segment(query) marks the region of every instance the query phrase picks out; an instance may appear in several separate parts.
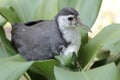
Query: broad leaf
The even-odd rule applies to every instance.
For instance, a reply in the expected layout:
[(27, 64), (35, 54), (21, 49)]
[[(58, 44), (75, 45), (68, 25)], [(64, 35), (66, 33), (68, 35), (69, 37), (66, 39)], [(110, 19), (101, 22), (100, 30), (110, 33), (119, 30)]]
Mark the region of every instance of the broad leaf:
[(8, 0), (0, 0), (0, 7), (4, 7), (8, 8), (9, 6)]
[(120, 61), (120, 39), (119, 38), (117, 39), (113, 39), (113, 42), (112, 40), (106, 43), (103, 47), (103, 49), (108, 50), (109, 50), (110, 54), (111, 53), (109, 57), (107, 59), (107, 63), (113, 62), (114, 61), (117, 65)]
[(63, 55), (55, 56), (55, 60), (57, 61), (57, 65), (62, 68), (71, 70), (76, 71), (80, 71), (81, 67), (77, 59), (77, 55), (74, 53), (72, 53), (68, 55)]
[[(18, 80), (22, 75), (24, 73), (30, 68), (30, 70), (33, 70), (33, 72), (38, 73), (36, 74), (45, 76), (48, 80), (54, 80), (54, 71), (53, 73), (54, 66), (56, 63), (56, 61), (54, 60), (50, 60), (36, 61), (37, 62), (33, 61), (27, 62), (26, 61), (23, 57), (19, 55), (16, 55), (11, 57), (5, 58), (0, 58), (0, 66), (1, 64), (0, 68), (0, 72), (1, 70), (0, 75), (0, 79), (3, 80), (8, 80), (6, 79), (13, 80)], [(15, 76), (12, 76), (13, 75)]]
[(6, 21), (0, 14), (0, 27), (4, 25), (6, 22)]
[(6, 51), (3, 43), (0, 37), (0, 57), (6, 57), (7, 56), (7, 52)]
[(21, 23), (22, 22), (32, 21), (33, 20), (32, 16), (33, 18), (34, 9), (36, 5), (36, 1), (28, 0), (9, 0), (9, 3), (11, 7), (12, 7), (14, 11), (17, 15)]
[(47, 78), (49, 80), (55, 80), (54, 77), (54, 71), (53, 73), (54, 69), (53, 71), (55, 64), (56, 66), (56, 61), (54, 60), (48, 60), (44, 61), (40, 61), (36, 62), (32, 65), (32, 70), (35, 70), (32, 72), (36, 71), (36, 73), (41, 74)]
[(42, 19), (49, 20), (54, 19), (54, 18), (58, 12), (57, 6), (58, 6), (57, 2), (59, 1), (57, 0), (37, 0), (37, 5), (36, 3), (35, 10), (33, 15), (33, 19), (36, 20)]
[(13, 55), (17, 53), (12, 46), (10, 42), (11, 41), (7, 41), (9, 40), (5, 37), (5, 33), (2, 26), (1, 28), (0, 26), (0, 51), (4, 52), (5, 53), (0, 53), (1, 56), (0, 57), (5, 57)]
[(64, 66), (69, 67), (74, 65), (74, 58), (72, 53), (68, 55), (63, 55), (55, 56), (55, 59), (59, 62), (61, 66)]
[(106, 65), (98, 68), (87, 71), (83, 72), (85, 71), (79, 72), (73, 72), (59, 68), (60, 67), (55, 67), (54, 72), (55, 72), (55, 76), (56, 80), (120, 80), (120, 75), (119, 77), (120, 72), (116, 66), (116, 65), (112, 63), (107, 65)]
[(84, 69), (84, 70), (89, 68), (91, 64), (92, 63), (93, 63), (95, 58), (97, 54), (100, 50), (101, 47), (109, 43), (110, 44), (112, 44), (119, 40), (120, 40), (119, 33), (120, 35), (120, 24), (114, 24), (110, 25), (106, 27), (97, 35), (92, 39), (83, 47), (83, 51), (80, 55), (80, 59), (79, 57), (80, 61), (80, 63)]
[[(3, 49), (5, 49), (4, 46), (3, 42), (2, 41), (0, 37), (0, 57), (5, 57), (7, 55), (5, 50)], [(0, 21), (1, 19), (0, 24), (0, 30), (2, 27), (6, 22), (6, 21), (0, 14)], [(1, 34), (1, 33), (0, 32), (0, 34)]]
[(5, 58), (0, 59), (0, 66), (1, 64), (0, 69), (0, 79), (3, 80), (9, 80), (7, 79), (12, 80), (19, 80), (20, 78), (23, 74), (23, 72), (24, 74), (26, 70), (31, 66), (33, 62), (24, 62), (25, 60), (20, 56), (18, 55), (16, 56)]
[(12, 24), (16, 22), (19, 22), (19, 18), (18, 17), (14, 11), (11, 7), (9, 9), (2, 7), (0, 7), (0, 14), (7, 20)]
[(54, 19), (54, 17), (57, 13), (58, 12), (57, 7), (57, 0), (46, 0), (48, 1), (42, 0), (38, 0), (34, 1), (30, 0), (8, 0), (9, 4), (9, 7), (11, 8), (0, 8), (0, 14), (2, 14), (6, 19), (12, 23), (19, 22), (26, 22), (41, 19)]

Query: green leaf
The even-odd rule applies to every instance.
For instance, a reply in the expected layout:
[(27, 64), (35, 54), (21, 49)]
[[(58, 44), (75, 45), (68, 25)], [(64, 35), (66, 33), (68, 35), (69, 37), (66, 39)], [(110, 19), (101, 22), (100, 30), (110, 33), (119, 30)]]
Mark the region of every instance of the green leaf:
[[(31, 64), (31, 62), (8, 62), (4, 64), (1, 64), (0, 69), (1, 70), (0, 74), (1, 80), (8, 80), (6, 79), (13, 80), (18, 80), (29, 67)], [(10, 66), (9, 67), (9, 65), (10, 65)], [(14, 68), (14, 66), (15, 66), (15, 67)], [(5, 69), (4, 70), (4, 68), (5, 68)], [(16, 77), (16, 75), (17, 75), (17, 76)]]
[(5, 58), (0, 58), (0, 64), (2, 63), (9, 62), (13, 62), (11, 61), (15, 62), (13, 61), (20, 62), (26, 62), (26, 60), (20, 55), (19, 54)]
[[(5, 57), (6, 55), (6, 51), (3, 49), (5, 49), (2, 42), (1, 37), (0, 40), (0, 57)], [(6, 21), (1, 15), (0, 17), (0, 21), (1, 19), (0, 24), (0, 28), (1, 30), (2, 26), (6, 23)], [(0, 35), (2, 34), (0, 30)]]
[[(35, 61), (37, 62), (33, 61), (27, 62), (26, 61), (23, 57), (19, 55), (16, 55), (11, 57), (5, 58), (0, 58), (0, 65), (3, 65), (1, 66), (0, 66), (0, 70), (1, 70), (0, 74), (0, 78), (3, 80), (7, 80), (9, 76), (10, 77), (12, 75), (16, 75), (11, 77), (11, 78), (8, 79), (11, 80), (18, 80), (22, 75), (24, 73), (30, 68), (30, 70), (36, 73), (38, 74), (36, 75), (41, 75), (45, 76), (48, 80), (54, 80), (54, 71), (53, 73), (54, 66), (56, 63), (56, 61), (54, 60), (49, 60)], [(9, 74), (6, 74), (7, 73)]]
[(53, 19), (57, 12), (57, 0), (46, 0), (48, 1), (44, 0), (38, 0), (34, 1), (30, 0), (12, 0), (10, 3), (11, 7), (13, 8), (15, 13), (16, 13), (20, 20), (20, 22), (25, 22), (41, 19)]
[(19, 19), (17, 15), (16, 16), (16, 12), (15, 14), (13, 10), (11, 7), (9, 9), (2, 7), (0, 7), (0, 14), (7, 20), (12, 24), (16, 22), (19, 22)]
[(100, 48), (109, 43), (111, 43), (111, 44), (117, 41), (118, 40), (120, 40), (119, 33), (120, 35), (120, 24), (113, 24), (111, 25), (110, 25), (106, 27), (97, 35), (86, 44), (83, 48), (82, 54), (80, 54), (80, 58), (79, 59), (80, 63), (84, 69), (85, 70), (89, 68), (92, 63), (93, 63), (95, 58), (97, 54), (100, 50)]
[(74, 64), (73, 54), (72, 53), (68, 55), (63, 55), (55, 56), (55, 59), (63, 66), (69, 67)]
[(8, 0), (0, 0), (0, 7), (7, 7), (5, 8), (9, 7)]
[(0, 79), (3, 80), (9, 80), (7, 79), (12, 80), (19, 80), (20, 78), (23, 74), (23, 72), (24, 74), (26, 70), (31, 66), (33, 62), (25, 62), (25, 61), (21, 56), (17, 55), (16, 56), (5, 58), (0, 59), (0, 66), (1, 64), (0, 69)]
[(6, 51), (3, 43), (2, 42), (1, 37), (0, 40), (0, 57), (6, 57), (7, 56), (7, 52)]
[(116, 66), (116, 65), (112, 63), (98, 68), (97, 68), (87, 71), (83, 72), (85, 71), (79, 72), (73, 72), (59, 68), (60, 67), (55, 67), (54, 71), (56, 80), (120, 80), (120, 75), (119, 77), (120, 72)]
[(55, 56), (55, 61), (56, 59), (57, 63), (58, 66), (66, 69), (73, 70), (75, 71), (80, 70), (80, 66), (78, 69), (79, 63), (78, 65), (77, 57), (75, 53), (72, 53), (68, 55), (63, 55)]
[(55, 65), (56, 65), (56, 61), (54, 60), (40, 60), (42, 61), (38, 61), (33, 64), (31, 70), (46, 77), (48, 80), (56, 80), (54, 78), (54, 74), (53, 70)]
[(109, 50), (111, 54), (110, 55), (107, 59), (107, 63), (113, 62), (114, 61), (117, 65), (119, 63), (120, 59), (120, 39), (113, 39), (113, 41), (107, 42), (103, 47), (103, 49), (108, 50)]
[(10, 42), (10, 40), (9, 42), (5, 35), (5, 33), (2, 26), (1, 28), (0, 26), (0, 49), (1, 53), (0, 54), (1, 56), (0, 57), (5, 57), (13, 55), (17, 53), (13, 47), (12, 46)]
[(33, 19), (37, 20), (41, 19), (48, 20), (54, 19), (54, 18), (58, 12), (57, 5), (58, 7), (57, 2), (57, 0), (37, 0), (37, 5), (36, 3), (35, 10), (33, 15)]
[(4, 25), (6, 22), (6, 21), (0, 14), (0, 27)]
[[(10, 7), (11, 6), (14, 10), (14, 11), (17, 15), (20, 21), (21, 22), (25, 22), (32, 21), (33, 20), (32, 16), (33, 18), (34, 9), (36, 5), (36, 2), (38, 1), (26, 0), (9, 0)], [(27, 3), (27, 4), (26, 5), (26, 3)]]

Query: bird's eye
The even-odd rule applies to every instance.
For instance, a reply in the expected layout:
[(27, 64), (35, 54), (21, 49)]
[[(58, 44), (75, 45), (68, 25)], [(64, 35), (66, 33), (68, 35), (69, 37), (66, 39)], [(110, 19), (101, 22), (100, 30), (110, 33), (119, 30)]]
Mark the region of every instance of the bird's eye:
[(68, 20), (71, 21), (73, 20), (73, 17), (68, 17)]

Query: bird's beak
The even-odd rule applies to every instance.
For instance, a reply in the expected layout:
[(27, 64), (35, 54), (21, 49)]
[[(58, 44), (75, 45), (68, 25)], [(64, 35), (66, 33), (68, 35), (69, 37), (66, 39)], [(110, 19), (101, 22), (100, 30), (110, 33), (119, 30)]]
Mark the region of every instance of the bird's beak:
[(77, 23), (83, 27), (83, 28), (89, 32), (92, 32), (90, 28), (88, 26), (81, 22), (80, 18), (78, 18), (77, 21)]

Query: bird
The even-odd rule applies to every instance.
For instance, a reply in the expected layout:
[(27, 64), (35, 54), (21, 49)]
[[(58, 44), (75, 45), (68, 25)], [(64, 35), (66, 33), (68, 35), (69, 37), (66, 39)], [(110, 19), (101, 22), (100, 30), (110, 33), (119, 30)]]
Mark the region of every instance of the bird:
[(13, 46), (17, 51), (20, 54), (27, 60), (29, 61), (44, 60), (52, 59), (57, 55), (67, 55), (74, 52), (77, 54), (79, 50), (81, 43), (80, 26), (78, 25), (81, 25), (85, 30), (90, 31), (90, 28), (81, 22), (80, 15), (78, 11), (73, 8), (69, 7), (65, 7), (60, 10), (54, 18), (53, 20), (39, 20), (22, 23), (14, 23), (12, 26), (12, 32), (11, 30), (12, 38), (11, 43)]

